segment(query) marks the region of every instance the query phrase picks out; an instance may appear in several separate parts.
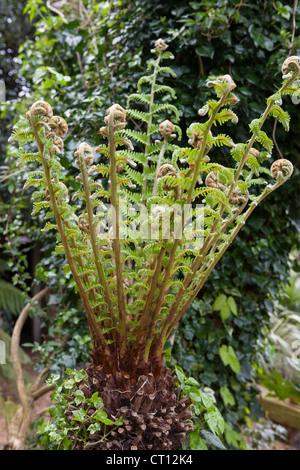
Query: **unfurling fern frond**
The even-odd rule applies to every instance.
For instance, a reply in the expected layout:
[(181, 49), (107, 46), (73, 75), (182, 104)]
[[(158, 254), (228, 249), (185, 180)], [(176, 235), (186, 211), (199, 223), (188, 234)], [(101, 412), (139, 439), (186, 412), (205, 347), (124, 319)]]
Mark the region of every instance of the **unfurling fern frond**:
[[(213, 126), (239, 122), (237, 116), (230, 108), (239, 101), (233, 92), (236, 86), (230, 74), (211, 77), (207, 83), (216, 96), (199, 109), (200, 122), (193, 122), (186, 130), (184, 147), (180, 147), (181, 129), (178, 123), (181, 113), (174, 104), (175, 92), (172, 86), (173, 70), (161, 62), (174, 56), (167, 51), (168, 45), (160, 38), (153, 49), (156, 58), (148, 62), (148, 72), (138, 82), (137, 91), (128, 97), (128, 111), (116, 103), (109, 107), (99, 132), (106, 142), (95, 149), (100, 155), (100, 162), (95, 162), (94, 149), (86, 142), (80, 142), (74, 154), (74, 163), (78, 170), (71, 201), (78, 200), (74, 206), (70, 202), (60, 155), (63, 150), (63, 137), (68, 129), (64, 119), (54, 115), (51, 106), (42, 100), (34, 103), (24, 119), (15, 127), (12, 138), (24, 144), (35, 139), (38, 152), (34, 154), (23, 152), (18, 164), (38, 165), (28, 176), (27, 188), (35, 185), (33, 213), (44, 210), (45, 231), (53, 229), (57, 232), (56, 255), (66, 254), (65, 273), (69, 272), (73, 278), (85, 309), (93, 344), (93, 361), (107, 372), (125, 374), (136, 384), (143, 373), (152, 380), (161, 373), (165, 342), (191, 303), (202, 289), (208, 277), (237, 235), (257, 204), (286, 181), (293, 172), (292, 164), (286, 159), (275, 160), (269, 169), (264, 165), (272, 152), (273, 142), (262, 129), (269, 115), (278, 119), (287, 131), (290, 117), (281, 107), (282, 94), (292, 92), (293, 81), (300, 76), (300, 59), (293, 57), (283, 64), (284, 81), (281, 88), (267, 100), (267, 109), (250, 123), (250, 138), (245, 142), (235, 143), (231, 136), (221, 133), (214, 135)], [(228, 167), (219, 163), (220, 153), (227, 155), (233, 164)], [(168, 74), (168, 85), (162, 82), (163, 74)], [(103, 372), (97, 369), (97, 381)]]

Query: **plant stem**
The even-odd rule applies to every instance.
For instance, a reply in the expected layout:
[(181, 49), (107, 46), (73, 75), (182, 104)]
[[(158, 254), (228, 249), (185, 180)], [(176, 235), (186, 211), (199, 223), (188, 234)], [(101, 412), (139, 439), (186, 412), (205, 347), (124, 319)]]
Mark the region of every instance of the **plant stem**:
[[(209, 119), (206, 126), (205, 130), (203, 134), (203, 138), (196, 163), (192, 180), (186, 199), (185, 204), (190, 205), (192, 201), (192, 195), (198, 179), (200, 165), (205, 155), (207, 141), (210, 130), (214, 122), (216, 115), (226, 99), (230, 91), (228, 87), (227, 87), (214, 110), (213, 110)], [(171, 271), (173, 267), (177, 249), (181, 242), (181, 241), (177, 236), (169, 256), (169, 261), (166, 267), (164, 274), (164, 278), (160, 289), (160, 293), (156, 302), (155, 306), (155, 310), (159, 313), (167, 288), (167, 284), (170, 279)], [(166, 328), (168, 324), (171, 320), (171, 311), (163, 323), (162, 331)], [(179, 292), (183, 292), (182, 287)], [(182, 220), (182, 229), (184, 223)], [(155, 341), (153, 344), (155, 345)]]
[(91, 197), (91, 192), (89, 182), (87, 175), (87, 170), (86, 165), (83, 154), (84, 150), (80, 149), (79, 150), (80, 166), (82, 179), (84, 188), (87, 213), (89, 226), (90, 238), (93, 253), (95, 264), (100, 282), (104, 290), (104, 297), (109, 309), (110, 315), (111, 320), (114, 326), (114, 314), (109, 292), (104, 271), (102, 264), (99, 258), (99, 248), (97, 244), (97, 238), (95, 228), (95, 223)]
[(195, 298), (205, 283), (210, 274), (215, 267), (218, 262), (222, 257), (237, 235), (245, 223), (248, 218), (252, 213), (257, 205), (267, 196), (284, 183), (285, 179), (283, 178), (271, 187), (265, 189), (263, 193), (257, 198), (256, 202), (251, 204), (247, 211), (245, 213), (242, 221), (237, 224), (232, 233), (228, 241), (224, 243), (222, 247), (217, 254), (215, 258), (211, 263), (206, 271), (204, 275), (199, 282), (196, 287), (192, 287), (191, 289), (193, 293), (189, 299), (185, 302), (179, 312), (170, 324), (164, 337), (160, 336), (161, 346), (162, 348), (167, 338)]
[[(155, 92), (155, 88), (157, 76), (157, 69), (159, 65), (161, 58), (161, 54), (160, 52), (156, 61), (155, 60), (153, 75), (153, 79), (151, 85), (150, 95), (149, 112), (149, 121), (147, 127), (147, 142), (145, 148), (145, 155), (147, 156), (151, 138), (151, 134), (149, 130), (151, 128), (153, 121), (153, 112), (152, 110), (154, 102)], [(145, 163), (143, 170), (144, 178), (144, 179), (142, 191), (142, 195), (144, 194), (145, 196), (147, 189), (147, 184), (146, 171), (148, 167), (148, 162), (147, 157)]]
[(114, 236), (113, 245), (115, 257), (118, 302), (119, 316), (120, 351), (121, 355), (125, 352), (126, 346), (126, 318), (125, 299), (123, 283), (123, 275), (121, 251), (120, 239), (119, 216), (119, 205), (117, 191), (116, 156), (116, 151), (114, 131), (115, 131), (114, 124), (114, 112), (111, 110), (108, 121), (108, 138), (109, 144), (110, 166), (110, 182), (111, 202), (115, 212), (113, 215), (114, 220), (113, 222)]
[(53, 210), (57, 226), (62, 242), (64, 249), (65, 255), (75, 282), (76, 282), (81, 299), (86, 312), (88, 322), (92, 329), (93, 329), (102, 349), (107, 362), (110, 363), (110, 354), (108, 346), (100, 327), (97, 322), (84, 287), (75, 267), (69, 243), (63, 225), (63, 221), (58, 208), (56, 199), (52, 184), (50, 168), (44, 154), (44, 145), (41, 140), (34, 115), (30, 114), (30, 122), (37, 144), (42, 161), (46, 181), (49, 193), (52, 209)]
[[(217, 240), (220, 234), (215, 232), (216, 227), (219, 222), (218, 218), (211, 228), (209, 237), (205, 241), (203, 246), (200, 251), (199, 256), (196, 257), (191, 268), (193, 273), (188, 273), (183, 281), (183, 287), (180, 288), (176, 296), (175, 302), (171, 307), (163, 327), (164, 332), (171, 330), (170, 329), (167, 324), (176, 324), (173, 319), (177, 309), (189, 285), (193, 280), (196, 273), (199, 269), (211, 247), (213, 247), (214, 252), (218, 245)], [(228, 200), (236, 186), (241, 173), (251, 149), (257, 137), (254, 133), (249, 141), (242, 158), (235, 173), (233, 181), (226, 196)], [(275, 100), (270, 100), (270, 101), (261, 118), (260, 127), (260, 130), (269, 114), (271, 109), (274, 104)], [(294, 80), (293, 76), (286, 84), (281, 87), (280, 92), (282, 93), (290, 84)], [(222, 203), (219, 210), (219, 214), (221, 218), (226, 206)], [(187, 301), (184, 305), (189, 305), (194, 300), (195, 296), (193, 292), (191, 302)], [(227, 223), (221, 229), (221, 233), (226, 230), (229, 224)], [(210, 118), (214, 120), (213, 112)], [(216, 107), (215, 111), (219, 111), (219, 107)]]

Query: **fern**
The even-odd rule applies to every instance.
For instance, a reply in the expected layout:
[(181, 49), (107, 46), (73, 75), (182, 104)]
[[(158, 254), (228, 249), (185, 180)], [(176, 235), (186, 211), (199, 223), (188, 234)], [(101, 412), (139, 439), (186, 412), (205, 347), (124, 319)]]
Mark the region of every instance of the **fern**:
[[(109, 108), (99, 132), (104, 140), (95, 150), (101, 154), (101, 163), (95, 164), (94, 150), (87, 142), (80, 143), (74, 154), (74, 162), (78, 170), (76, 189), (72, 199), (81, 201), (74, 207), (64, 183), (63, 168), (60, 160), (67, 123), (61, 118), (57, 119), (48, 103), (41, 101), (34, 103), (24, 119), (16, 125), (12, 138), (21, 142), (21, 147), (34, 138), (39, 151), (33, 154), (23, 149), (19, 159), (19, 165), (29, 165), (30, 171), (25, 189), (35, 185), (33, 213), (44, 210), (46, 221), (44, 231), (53, 230), (57, 232), (56, 255), (65, 254), (66, 262), (64, 272), (69, 272), (73, 278), (85, 309), (93, 340), (94, 358), (110, 373), (119, 369), (134, 377), (139, 367), (160, 367), (166, 340), (206, 281), (257, 205), (269, 194), (285, 182), (292, 173), (292, 164), (286, 159), (275, 160), (269, 169), (267, 163), (274, 143), (262, 129), (266, 121), (270, 116), (280, 121), (287, 130), (290, 116), (281, 108), (282, 95), (292, 92), (293, 82), (300, 74), (293, 59), (290, 78), (284, 79), (281, 88), (267, 100), (267, 109), (250, 123), (250, 138), (245, 142), (236, 142), (226, 133), (213, 134), (213, 128), (229, 122), (238, 124), (238, 116), (230, 108), (239, 101), (234, 92), (235, 84), (229, 75), (211, 77), (207, 85), (213, 88), (217, 98), (204, 103), (199, 111), (200, 121), (192, 123), (186, 130), (185, 144), (179, 147), (182, 131), (179, 125), (181, 114), (174, 103), (175, 91), (171, 85), (176, 73), (162, 62), (173, 58), (162, 39), (156, 41), (153, 51), (155, 58), (148, 62), (148, 73), (139, 79), (136, 92), (128, 96), (128, 110), (115, 103)], [(234, 164), (228, 167), (218, 163), (218, 153), (222, 150)], [(163, 83), (164, 75), (168, 75), (168, 86)]]
[(289, 129), (290, 117), (289, 113), (285, 111), (278, 105), (273, 105), (273, 106), (271, 109), (270, 114), (280, 122), (283, 126), (286, 131), (290, 130)]
[(0, 279), (0, 310), (7, 311), (15, 315), (20, 314), (25, 305), (25, 298), (23, 292), (12, 284)]

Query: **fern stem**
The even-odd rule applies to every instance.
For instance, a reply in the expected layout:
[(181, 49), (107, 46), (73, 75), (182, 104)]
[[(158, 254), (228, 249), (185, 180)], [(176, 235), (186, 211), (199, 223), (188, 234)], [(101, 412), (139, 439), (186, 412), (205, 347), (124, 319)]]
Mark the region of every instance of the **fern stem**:
[(165, 247), (161, 247), (161, 248), (157, 257), (156, 262), (154, 273), (151, 282), (148, 294), (145, 305), (139, 324), (139, 328), (135, 340), (138, 350), (144, 339), (147, 332), (148, 328), (150, 328), (150, 336), (151, 334), (153, 322), (156, 320), (150, 315), (150, 311), (155, 292), (157, 288), (159, 275), (161, 271), (163, 261), (163, 257), (165, 253)]
[(56, 199), (52, 184), (50, 168), (44, 154), (44, 145), (41, 140), (37, 126), (35, 121), (35, 117), (30, 114), (30, 122), (40, 154), (49, 193), (51, 204), (54, 214), (57, 226), (63, 245), (66, 258), (71, 270), (74, 280), (78, 286), (78, 290), (86, 312), (88, 322), (94, 331), (102, 349), (107, 362), (110, 363), (110, 352), (107, 343), (95, 317), (83, 285), (75, 267), (70, 247), (64, 228), (62, 219), (58, 208)]
[[(173, 318), (175, 313), (181, 302), (183, 296), (190, 283), (199, 269), (206, 256), (211, 248), (215, 251), (218, 244), (215, 246), (219, 234), (214, 232), (218, 223), (217, 219), (211, 228), (209, 237), (205, 241), (203, 246), (200, 251), (199, 255), (195, 259), (192, 266), (192, 273), (188, 273), (183, 281), (183, 285), (178, 292), (174, 303), (171, 307), (168, 315), (162, 330), (166, 333), (167, 329), (169, 332), (168, 323)], [(250, 151), (257, 137), (254, 133), (249, 141), (244, 153), (243, 157), (240, 162), (234, 176), (234, 180), (232, 183), (226, 196), (228, 201), (236, 186), (240, 175), (242, 171)], [(258, 127), (261, 129), (270, 112), (275, 101), (275, 99), (270, 101), (263, 114), (261, 117), (261, 121)], [(225, 96), (225, 92), (218, 104), (218, 105), (212, 113), (209, 122), (214, 119), (214, 117), (222, 105), (223, 100)], [(286, 89), (294, 79), (292, 76), (280, 89), (281, 94)], [(220, 217), (222, 217), (226, 206), (222, 203), (219, 210)], [(185, 303), (184, 305), (189, 305), (193, 301), (197, 294), (193, 293), (191, 296), (192, 300)], [(206, 131), (203, 140), (203, 145), (206, 140), (208, 134)], [(198, 174), (195, 167), (195, 174), (194, 176)], [(225, 229), (229, 226), (226, 224)]]
[(196, 297), (214, 268), (219, 261), (227, 250), (243, 226), (258, 204), (266, 197), (285, 182), (285, 178), (276, 183), (270, 188), (266, 188), (264, 192), (259, 196), (255, 204), (252, 203), (248, 209), (245, 213), (242, 221), (237, 224), (232, 233), (228, 241), (224, 243), (222, 247), (214, 259), (209, 266), (204, 275), (196, 286), (191, 288), (193, 293), (189, 299), (184, 303), (179, 312), (170, 324), (165, 336), (163, 343), (163, 345), (167, 338), (188, 308)]
[[(196, 163), (192, 180), (187, 196), (185, 203), (188, 205), (191, 205), (193, 192), (197, 182), (199, 171), (200, 165), (205, 153), (208, 136), (212, 126), (215, 120), (215, 117), (222, 106), (230, 90), (227, 88), (224, 92), (218, 103), (216, 107), (213, 111), (208, 121), (203, 135), (203, 139), (202, 143)], [(164, 274), (164, 278), (162, 282), (160, 293), (156, 302), (155, 309), (159, 312), (164, 298), (166, 293), (167, 284), (171, 277), (171, 273), (173, 266), (176, 254), (177, 249), (181, 241), (177, 236), (169, 256), (169, 261), (166, 267)], [(162, 332), (166, 330), (172, 318), (171, 315), (173, 316), (173, 311), (171, 311), (163, 322)], [(183, 295), (184, 290), (181, 288), (178, 294), (178, 302), (180, 301), (179, 297), (181, 294)], [(156, 341), (152, 344), (156, 345)], [(183, 227), (183, 221), (182, 223), (182, 229)]]
[[(145, 146), (145, 155), (147, 156), (148, 154), (148, 148), (150, 144), (151, 138), (150, 128), (151, 128), (153, 120), (153, 113), (152, 109), (153, 107), (155, 95), (155, 88), (158, 70), (161, 58), (161, 52), (159, 52), (157, 60), (155, 61), (153, 75), (153, 79), (151, 85), (150, 95), (149, 112), (149, 119), (147, 127), (147, 142)], [(146, 173), (148, 166), (148, 161), (146, 157), (146, 159), (145, 164), (143, 169), (144, 181), (142, 191), (142, 197), (144, 193), (145, 194), (146, 194), (147, 188), (147, 182)]]
[(104, 290), (104, 297), (107, 304), (110, 315), (111, 320), (114, 326), (114, 314), (110, 296), (103, 267), (101, 262), (99, 258), (99, 248), (97, 245), (97, 238), (95, 228), (95, 223), (91, 197), (91, 193), (89, 181), (87, 175), (87, 171), (86, 164), (84, 159), (84, 155), (82, 155), (83, 150), (79, 149), (79, 153), (81, 174), (82, 178), (85, 197), (89, 228), (91, 245), (95, 264), (100, 282)]
[(114, 221), (113, 225), (114, 231), (114, 237), (113, 244), (115, 259), (116, 270), (117, 288), (119, 319), (120, 349), (121, 356), (125, 352), (126, 346), (126, 318), (125, 299), (123, 283), (123, 275), (121, 251), (119, 219), (119, 209), (116, 167), (116, 152), (114, 120), (114, 113), (111, 109), (108, 119), (108, 137), (110, 161), (110, 182), (111, 202), (115, 212), (114, 215)]

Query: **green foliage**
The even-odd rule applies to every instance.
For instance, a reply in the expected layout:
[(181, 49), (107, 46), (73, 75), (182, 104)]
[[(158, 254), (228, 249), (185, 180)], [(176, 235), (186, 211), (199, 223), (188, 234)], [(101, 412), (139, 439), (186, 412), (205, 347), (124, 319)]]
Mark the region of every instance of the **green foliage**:
[(299, 398), (299, 352), (300, 338), (299, 325), (300, 321), (299, 312), (299, 303), (300, 297), (298, 289), (298, 278), (296, 273), (292, 273), (288, 285), (284, 286), (279, 294), (278, 299), (274, 302), (275, 306), (274, 312), (270, 312), (270, 327), (266, 329), (264, 341), (264, 350), (258, 360), (258, 381), (262, 383), (277, 398), (282, 399), (293, 396)]
[(232, 313), (233, 315), (237, 315), (237, 308), (236, 303), (233, 297), (231, 296), (228, 297), (224, 294), (220, 294), (215, 300), (213, 304), (213, 309), (220, 312), (221, 319), (224, 320), (228, 319)]
[(237, 374), (240, 372), (240, 364), (232, 347), (233, 346), (230, 346), (222, 345), (219, 350), (219, 353), (222, 361), (225, 366), (229, 365), (233, 371)]
[(13, 285), (5, 281), (0, 279), (0, 310), (5, 310), (10, 312), (15, 315), (20, 313), (24, 306), (25, 299), (21, 291)]
[(295, 398), (298, 404), (300, 404), (300, 389), (293, 384), (287, 379), (283, 378), (276, 370), (272, 370), (270, 374), (269, 374), (262, 370), (259, 370), (258, 378), (260, 379), (260, 383), (267, 389), (271, 392), (266, 396), (268, 396), (282, 400), (293, 397)]
[[(152, 51), (158, 58), (150, 63), (149, 70), (153, 68), (153, 74), (142, 78), (142, 82), (150, 86), (150, 93), (136, 93), (128, 98), (148, 104), (148, 110), (138, 115), (146, 126), (145, 131), (126, 130), (126, 111), (117, 103), (110, 107), (104, 120), (106, 125), (98, 131), (109, 143), (96, 149), (101, 154), (100, 165), (95, 166), (93, 148), (85, 142), (79, 144), (74, 155), (79, 174), (76, 178), (82, 188), (73, 195), (84, 200), (85, 206), (79, 216), (76, 212), (77, 206), (69, 204), (68, 189), (62, 181), (63, 165), (59, 157), (64, 145), (61, 138), (68, 132), (68, 125), (63, 118), (54, 116), (51, 106), (45, 101), (38, 100), (15, 126), (10, 141), (17, 141), (25, 152), (18, 158), (19, 165), (28, 160), (28, 153), (23, 147), (34, 138), (38, 149), (38, 169), (30, 168), (24, 188), (35, 187), (32, 216), (44, 210), (47, 218), (54, 218), (56, 224), (47, 225), (44, 229), (54, 228), (58, 233), (56, 252), (63, 252), (86, 311), (87, 320), (93, 336), (93, 348), (97, 347), (110, 367), (114, 368), (112, 355), (117, 351), (121, 361), (125, 360), (128, 348), (135, 352), (136, 362), (131, 367), (136, 368), (139, 361), (147, 361), (162, 355), (166, 340), (205, 283), (211, 272), (235, 238), (256, 206), (268, 195), (284, 183), (292, 174), (293, 166), (287, 159), (280, 159), (274, 162), (270, 171), (273, 183), (261, 178), (265, 186), (260, 194), (250, 192), (253, 185), (253, 174), (260, 172), (259, 151), (254, 145), (260, 137), (260, 130), (277, 105), (278, 99), (300, 74), (300, 59), (296, 57), (285, 61), (281, 70), (289, 71), (279, 91), (268, 100), (266, 110), (249, 126), (253, 134), (241, 151), (241, 159), (233, 169), (217, 164), (213, 168), (208, 155), (214, 143), (213, 124), (226, 122), (225, 115), (236, 123), (238, 117), (224, 105), (238, 101), (232, 91), (237, 86), (228, 74), (207, 81), (207, 86), (213, 87), (219, 99), (208, 112), (209, 117), (205, 123), (193, 123), (186, 131), (191, 149), (171, 144), (179, 128), (169, 120), (162, 120), (161, 113), (174, 112), (178, 120), (179, 114), (175, 106), (156, 102), (156, 81), (162, 72), (170, 72), (171, 68), (160, 66), (162, 59), (174, 57), (165, 50), (169, 47), (163, 39), (158, 39)], [(191, 206), (200, 195), (211, 213), (204, 221), (204, 242), (200, 246), (201, 227), (193, 227), (192, 218), (183, 221), (182, 209)], [(135, 216), (120, 221), (120, 214), (128, 210), (128, 195), (130, 200), (136, 199), (141, 205), (145, 202), (150, 215), (140, 221), (140, 230), (134, 238), (132, 231), (128, 237), (126, 230), (135, 220)], [(220, 353), (221, 360), (238, 374), (241, 367), (231, 346), (221, 345)], [(224, 321), (231, 311), (236, 314), (235, 300), (231, 297), (225, 301), (219, 298), (215, 305)], [(103, 195), (110, 203), (112, 214), (108, 220), (113, 231), (105, 242), (101, 228), (106, 222), (108, 215), (102, 212), (104, 205)], [(132, 138), (144, 145), (145, 164), (139, 169), (140, 149), (136, 161)], [(92, 175), (98, 172), (106, 176), (100, 184)], [(161, 140), (152, 141), (153, 129), (161, 134)], [(235, 147), (233, 140), (225, 136), (226, 146)], [(159, 211), (151, 212), (153, 203), (160, 204)], [(109, 191), (103, 189), (109, 176)], [(147, 235), (149, 220), (151, 220), (151, 235)], [(203, 187), (202, 173), (208, 173)], [(165, 229), (163, 222), (167, 217), (169, 226)], [(125, 277), (132, 279), (127, 287)], [(178, 276), (178, 272), (185, 273), (182, 279)], [(188, 236), (182, 231), (188, 226)], [(198, 215), (193, 207), (192, 216)], [(147, 286), (143, 281), (146, 276), (148, 280)], [(119, 153), (119, 146), (126, 147)], [(96, 207), (101, 209), (98, 213), (94, 211)]]
[[(63, 381), (57, 386), (52, 395), (55, 404), (50, 407), (49, 411), (51, 419), (45, 420), (39, 428), (38, 433), (42, 435), (41, 446), (43, 450), (74, 450), (78, 444), (83, 444), (84, 450), (88, 449), (91, 444), (90, 436), (102, 434), (100, 438), (103, 442), (109, 433), (122, 424), (122, 418), (115, 419), (114, 421), (110, 420), (103, 408), (103, 402), (96, 391), (90, 398), (86, 398), (80, 387), (86, 379), (86, 374), (84, 370), (73, 370), (68, 368), (65, 373), (70, 377)], [(59, 375), (54, 375), (47, 380), (48, 385), (59, 381)], [(73, 403), (77, 408), (72, 411), (68, 409)]]
[(194, 378), (186, 376), (181, 367), (175, 365), (175, 372), (178, 378), (180, 386), (184, 394), (190, 397), (192, 403), (193, 419), (195, 426), (194, 430), (188, 434), (187, 439), (184, 445), (183, 449), (200, 450), (208, 450), (209, 448), (227, 450), (221, 439), (225, 429), (225, 422), (215, 404), (215, 399), (212, 390), (208, 389), (206, 391), (202, 389), (199, 383)]

